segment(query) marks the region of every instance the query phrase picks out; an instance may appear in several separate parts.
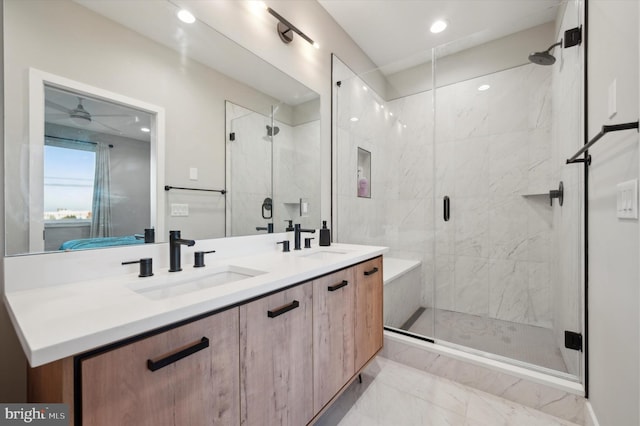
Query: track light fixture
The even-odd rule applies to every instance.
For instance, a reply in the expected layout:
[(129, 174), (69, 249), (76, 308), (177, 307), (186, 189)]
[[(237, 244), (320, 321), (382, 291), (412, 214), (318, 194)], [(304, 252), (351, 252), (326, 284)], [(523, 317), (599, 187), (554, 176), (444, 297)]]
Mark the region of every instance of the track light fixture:
[(295, 26), (271, 8), (267, 6), (266, 10), (279, 21), (277, 25), (277, 31), (281, 40), (286, 44), (288, 44), (293, 40), (293, 36), (292, 32), (296, 33), (317, 49), (319, 49), (319, 45)]

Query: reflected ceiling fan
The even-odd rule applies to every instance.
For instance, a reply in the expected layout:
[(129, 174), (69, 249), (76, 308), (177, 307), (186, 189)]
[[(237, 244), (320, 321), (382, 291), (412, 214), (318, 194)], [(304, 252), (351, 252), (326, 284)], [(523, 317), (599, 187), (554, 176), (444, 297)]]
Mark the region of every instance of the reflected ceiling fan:
[[(106, 124), (94, 118), (99, 117), (132, 117), (130, 114), (92, 114), (83, 107), (83, 98), (78, 96), (78, 103), (76, 107), (71, 109), (52, 101), (48, 99), (45, 99), (45, 105), (64, 113), (65, 114), (59, 114), (51, 115), (52, 117), (61, 118), (68, 118), (76, 125), (85, 127), (90, 125), (92, 123), (96, 123), (108, 129), (116, 132), (122, 134), (121, 130)], [(132, 118), (137, 122), (137, 116)]]

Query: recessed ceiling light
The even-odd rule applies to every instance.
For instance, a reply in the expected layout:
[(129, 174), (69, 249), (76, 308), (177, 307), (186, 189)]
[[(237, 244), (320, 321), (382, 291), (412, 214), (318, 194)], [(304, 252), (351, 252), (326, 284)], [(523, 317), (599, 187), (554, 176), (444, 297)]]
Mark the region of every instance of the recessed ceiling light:
[(395, 115), (391, 112), (389, 112), (389, 115), (391, 116)]
[(313, 46), (315, 49), (320, 49), (320, 45), (316, 42), (315, 43), (314, 41)]
[(359, 121), (360, 120), (356, 117), (352, 117), (351, 119), (350, 117), (350, 121), (355, 122)]
[(490, 85), (486, 84), (481, 84), (483, 85), (479, 86), (477, 90), (480, 91), (485, 91), (489, 89), (490, 87)]
[(381, 104), (381, 108), (384, 109), (385, 108), (383, 104)]
[(430, 30), (433, 33), (439, 33), (443, 31), (447, 28), (448, 23), (444, 20), (437, 20), (431, 25)]
[(150, 132), (150, 129), (146, 127), (141, 127), (140, 129), (141, 131), (146, 133)]
[(362, 86), (362, 87), (365, 92), (369, 90), (368, 89), (366, 86)]
[(195, 18), (193, 14), (187, 10), (183, 9), (179, 11), (177, 15), (180, 20), (184, 22), (189, 24), (194, 23), (196, 19)]

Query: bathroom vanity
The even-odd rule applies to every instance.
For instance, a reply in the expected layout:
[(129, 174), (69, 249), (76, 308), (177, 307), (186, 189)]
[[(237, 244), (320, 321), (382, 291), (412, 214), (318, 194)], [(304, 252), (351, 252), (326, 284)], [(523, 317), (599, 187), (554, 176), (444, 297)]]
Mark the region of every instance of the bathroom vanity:
[[(183, 271), (169, 274), (166, 266), (167, 244), (100, 251), (100, 255), (84, 252), (5, 258), (5, 301), (29, 362), (29, 400), (33, 402), (67, 402), (76, 424), (93, 425), (135, 424), (302, 425), (311, 423), (337, 397), (381, 348), (383, 340), (382, 305), (382, 247), (337, 244), (283, 253), (276, 242), (289, 234), (198, 241), (195, 246), (182, 249)], [(126, 266), (128, 274), (116, 274), (105, 266), (122, 260), (123, 253), (128, 257), (153, 257), (156, 264), (153, 277), (139, 278), (134, 265)], [(192, 268), (194, 251), (214, 249), (203, 268)], [(55, 273), (75, 263), (64, 281)], [(28, 267), (34, 258), (40, 258), (40, 268)], [(97, 258), (106, 265), (91, 267)], [(98, 277), (88, 280), (91, 268)]]

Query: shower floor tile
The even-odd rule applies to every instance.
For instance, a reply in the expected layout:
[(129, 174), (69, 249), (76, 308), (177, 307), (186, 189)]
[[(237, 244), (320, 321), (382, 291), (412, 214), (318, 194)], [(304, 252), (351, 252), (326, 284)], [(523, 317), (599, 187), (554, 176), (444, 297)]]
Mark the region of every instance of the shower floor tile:
[(576, 424), (557, 418), (542, 412), (507, 400), (387, 359), (379, 356), (373, 360), (362, 373), (363, 382), (354, 381), (326, 412), (316, 421), (315, 426), (411, 426), (415, 425), (480, 426), (498, 426), (502, 425), (525, 426), (576, 426)]
[[(562, 372), (567, 372), (567, 368), (555, 340), (554, 335), (551, 329), (490, 318), (451, 311), (436, 309), (436, 325), (435, 338), (459, 345), (521, 361)], [(414, 333), (430, 337), (434, 337), (433, 326), (433, 308), (425, 308), (421, 315), (415, 319), (407, 330)]]

